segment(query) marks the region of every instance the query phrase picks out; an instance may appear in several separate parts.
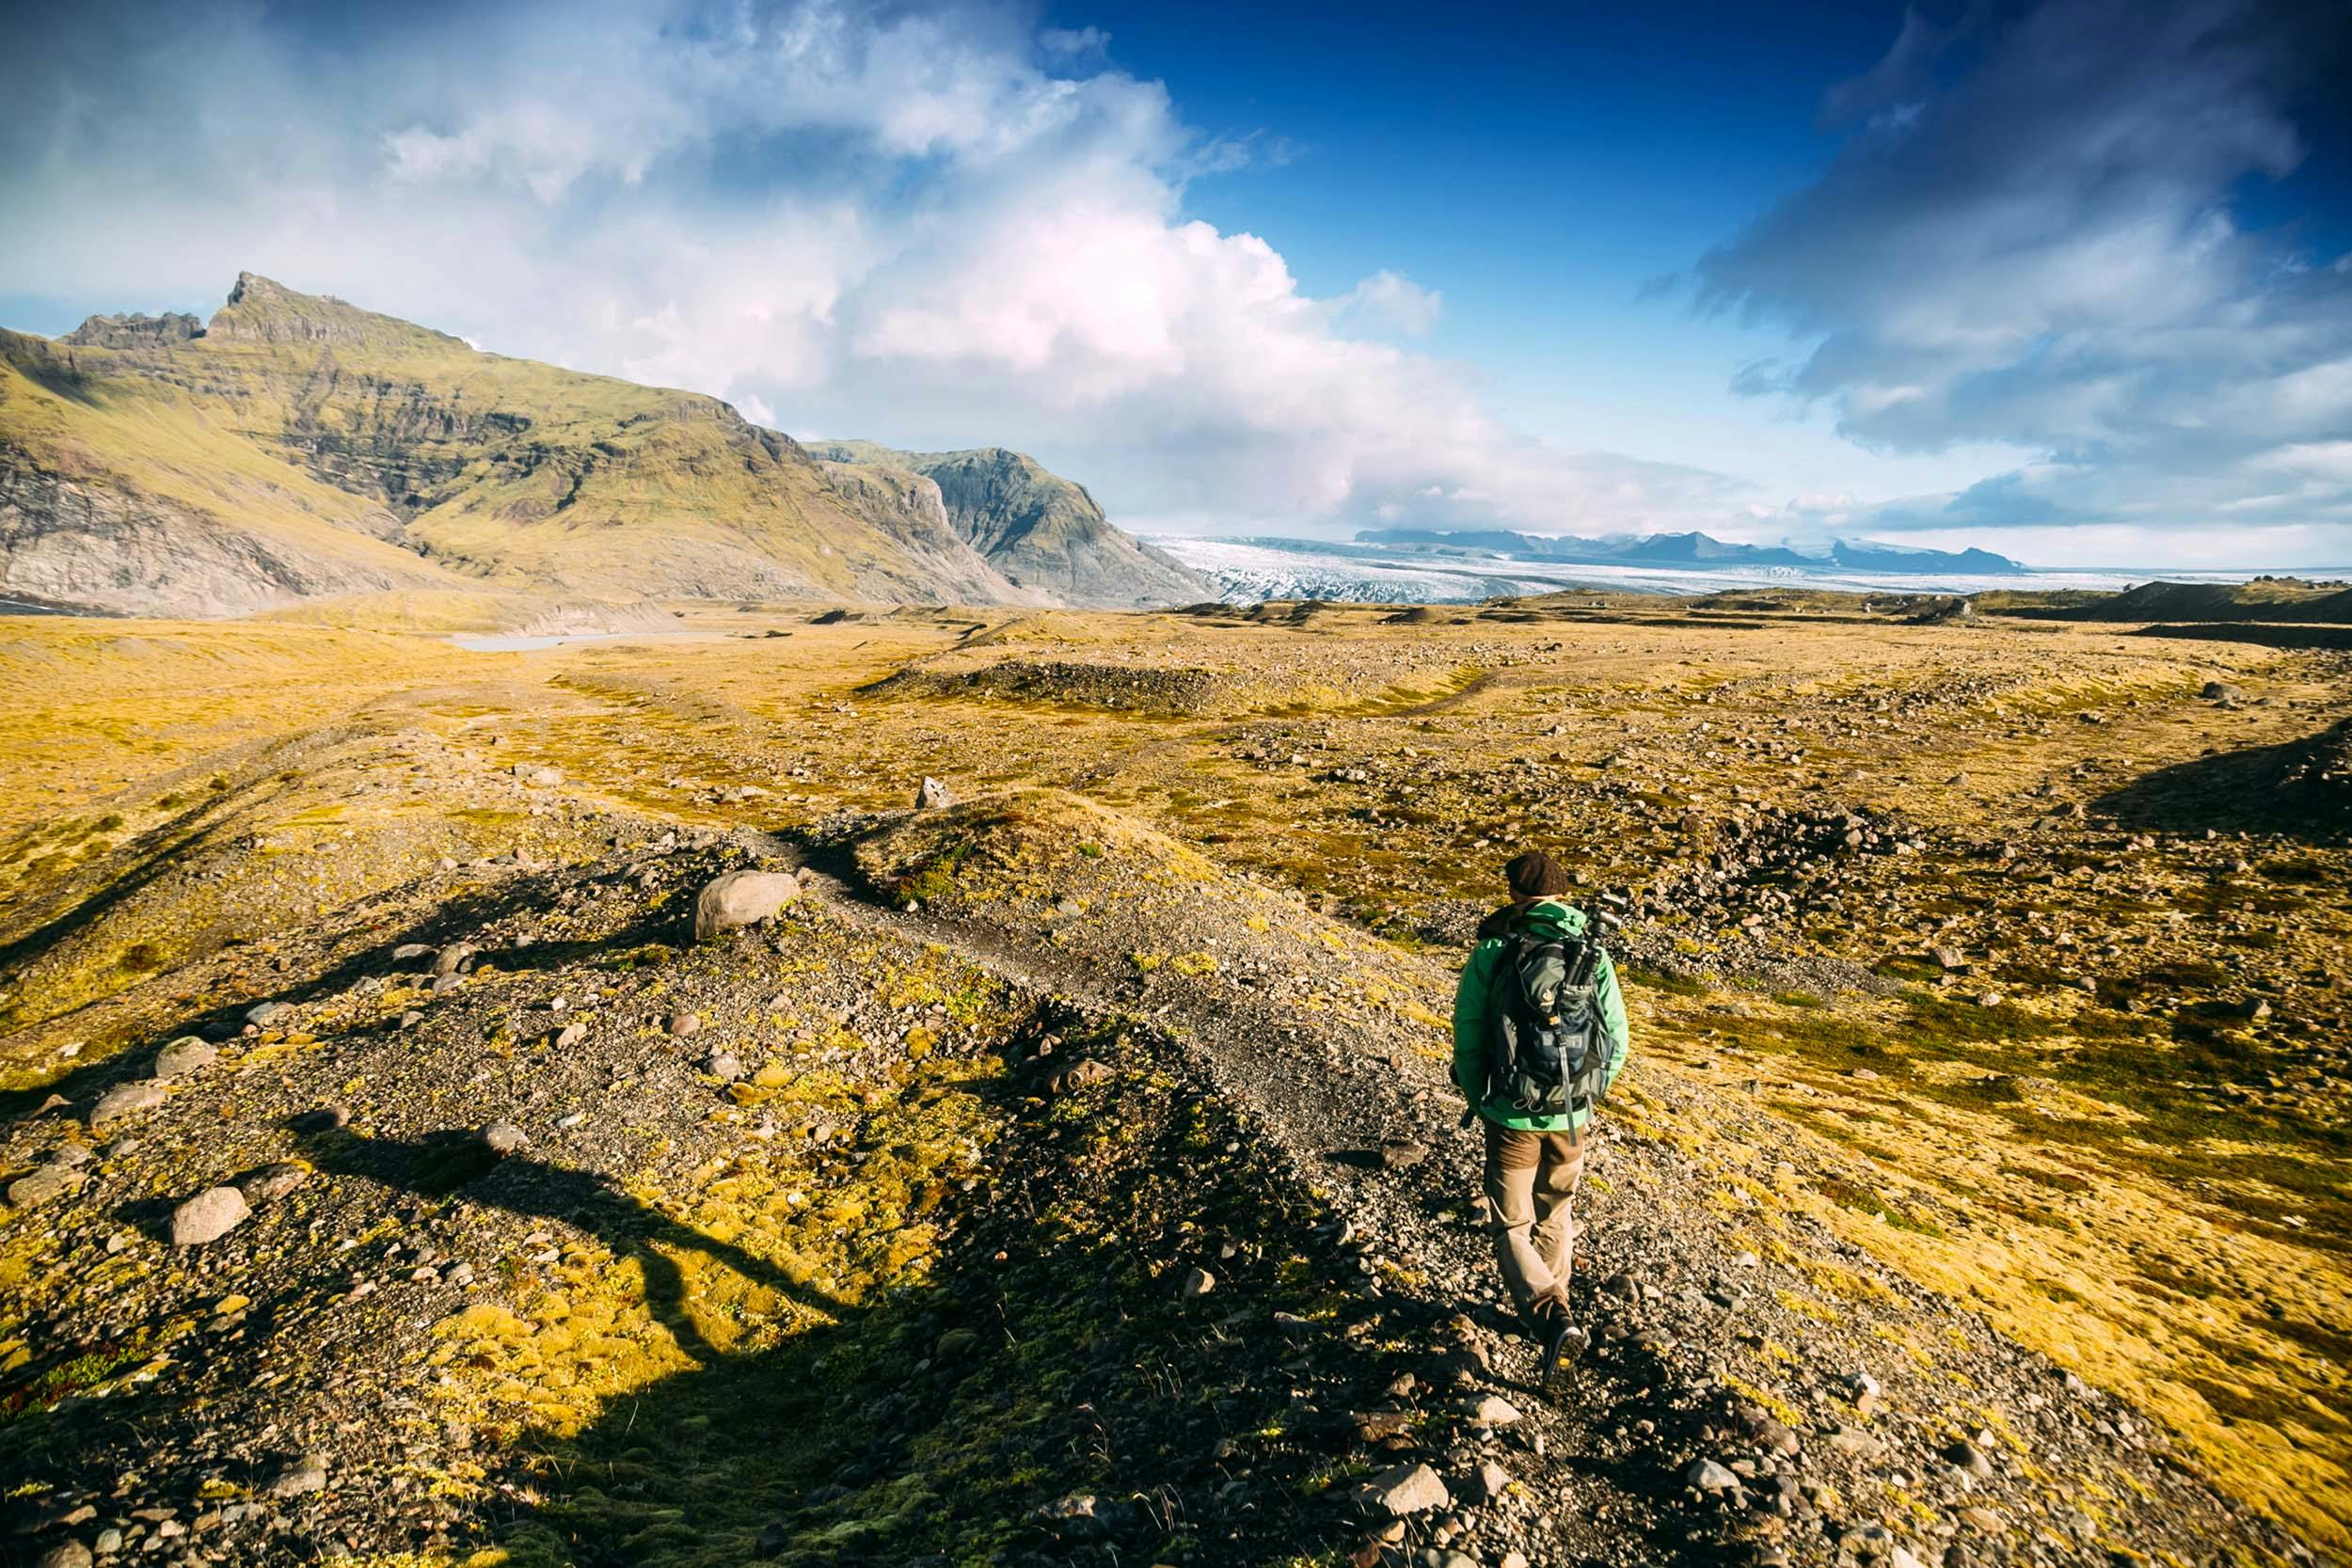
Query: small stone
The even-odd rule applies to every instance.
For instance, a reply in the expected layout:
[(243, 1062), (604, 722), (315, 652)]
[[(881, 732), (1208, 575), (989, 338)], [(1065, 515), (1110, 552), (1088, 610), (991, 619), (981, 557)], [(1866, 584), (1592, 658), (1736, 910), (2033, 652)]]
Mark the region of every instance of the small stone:
[(1189, 1302), (1211, 1293), (1216, 1287), (1216, 1277), (1207, 1269), (1196, 1266), (1187, 1271), (1180, 1285), (1180, 1298)]
[(562, 784), (564, 776), (560, 769), (550, 767), (527, 763), (516, 763), (511, 771), (528, 786), (549, 787)]
[(161, 1084), (151, 1079), (118, 1085), (101, 1097), (89, 1116), (89, 1125), (94, 1130), (107, 1123), (151, 1109), (163, 1103), (167, 1093)]
[(41, 1166), (11, 1182), (7, 1189), (8, 1201), (18, 1209), (28, 1209), (77, 1191), (85, 1182), (82, 1173), (71, 1166), (51, 1164)]
[(240, 1180), (238, 1186), (249, 1204), (257, 1207), (278, 1201), (304, 1184), (310, 1173), (307, 1167), (296, 1164), (281, 1162), (265, 1165)]
[(183, 1036), (169, 1042), (159, 1052), (153, 1069), (154, 1076), (161, 1080), (176, 1079), (199, 1070), (217, 1059), (218, 1051), (215, 1046), (195, 1036)]
[(1945, 1449), (1943, 1457), (1956, 1468), (1980, 1479), (1990, 1479), (1994, 1473), (1992, 1465), (1986, 1455), (1974, 1445), (1965, 1441), (1957, 1441)]
[(392, 950), (391, 958), (396, 963), (405, 963), (423, 958), (435, 951), (429, 943), (410, 942), (398, 945)]
[(272, 1001), (260, 1003), (247, 1010), (245, 1016), (246, 1022), (260, 1027), (266, 1028), (291, 1011), (286, 1005)]
[(1508, 1402), (1498, 1395), (1488, 1393), (1465, 1402), (1461, 1407), (1462, 1413), (1475, 1422), (1496, 1428), (1514, 1425), (1522, 1418), (1521, 1413)]
[(1682, 1478), (1684, 1484), (1705, 1494), (1739, 1491), (1740, 1484), (1739, 1476), (1712, 1459), (1700, 1459), (1692, 1463), (1684, 1472)]
[(1408, 1138), (1393, 1137), (1383, 1140), (1378, 1152), (1380, 1162), (1384, 1169), (1394, 1170), (1411, 1168), (1424, 1163), (1430, 1152), (1428, 1146)]
[(461, 941), (445, 945), (437, 956), (433, 967), (433, 974), (437, 977), (450, 976), (463, 972), (479, 952), (474, 942)]
[(1973, 1505), (1960, 1510), (1959, 1518), (1974, 1530), (1981, 1534), (1996, 1536), (2006, 1533), (2007, 1523), (1999, 1513), (1989, 1508)]
[(479, 1134), (480, 1142), (491, 1154), (503, 1158), (528, 1148), (531, 1141), (524, 1130), (511, 1121), (501, 1119), (486, 1125)]
[(37, 1560), (37, 1568), (89, 1568), (94, 1559), (89, 1547), (78, 1539), (69, 1539), (51, 1547)]
[(1057, 1094), (1064, 1093), (1111, 1080), (1117, 1074), (1109, 1065), (1093, 1058), (1086, 1058), (1070, 1064), (1055, 1073), (1049, 1082), (1048, 1087)]
[(217, 1239), (245, 1221), (252, 1212), (243, 1193), (231, 1186), (212, 1187), (181, 1203), (173, 1212), (170, 1221), (170, 1238), (175, 1246), (201, 1245)]
[(745, 1064), (735, 1053), (722, 1051), (711, 1054), (706, 1065), (706, 1070), (722, 1081), (732, 1083), (739, 1081), (746, 1076)]
[(588, 1030), (586, 1022), (576, 1021), (567, 1024), (558, 1032), (553, 1040), (554, 1049), (567, 1050), (581, 1043), (587, 1037)]
[(1351, 1495), (1361, 1506), (1400, 1517), (1447, 1508), (1453, 1500), (1441, 1478), (1428, 1465), (1416, 1463), (1396, 1465), (1376, 1474), (1356, 1487)]
[(698, 1015), (691, 1012), (672, 1014), (664, 1021), (663, 1027), (666, 1033), (675, 1038), (691, 1036), (697, 1032), (702, 1025)]
[(1478, 1465), (1462, 1485), (1460, 1495), (1465, 1502), (1480, 1506), (1496, 1501), (1504, 1496), (1511, 1482), (1511, 1477), (1500, 1466), (1489, 1460)]
[(272, 1497), (289, 1498), (319, 1492), (325, 1489), (328, 1478), (324, 1464), (315, 1459), (307, 1459), (283, 1470), (270, 1482), (267, 1491)]
[(301, 1113), (290, 1119), (289, 1126), (294, 1132), (301, 1134), (315, 1134), (338, 1130), (347, 1125), (351, 1115), (347, 1107), (334, 1104)]
[(957, 798), (947, 785), (935, 778), (925, 776), (919, 785), (916, 800), (918, 809), (928, 810), (940, 809), (956, 804)]
[(791, 873), (739, 870), (722, 875), (704, 886), (696, 897), (693, 929), (697, 942), (770, 918), (801, 893), (799, 881)]

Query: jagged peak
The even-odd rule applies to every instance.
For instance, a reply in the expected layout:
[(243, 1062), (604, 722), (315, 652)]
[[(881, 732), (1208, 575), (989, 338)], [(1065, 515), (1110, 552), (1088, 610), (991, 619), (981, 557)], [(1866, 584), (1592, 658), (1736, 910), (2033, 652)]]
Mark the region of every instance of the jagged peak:
[(307, 294), (251, 271), (240, 271), (223, 307), (212, 317), (207, 335), (233, 341), (278, 343), (364, 343), (378, 347), (405, 345), (466, 350), (464, 341), (395, 317), (369, 311), (331, 294)]

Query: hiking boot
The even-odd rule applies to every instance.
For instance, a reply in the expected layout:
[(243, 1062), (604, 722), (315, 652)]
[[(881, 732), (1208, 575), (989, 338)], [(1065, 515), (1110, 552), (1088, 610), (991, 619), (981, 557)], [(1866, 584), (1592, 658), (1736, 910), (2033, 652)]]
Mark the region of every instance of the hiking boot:
[(1573, 1323), (1565, 1308), (1555, 1308), (1544, 1318), (1542, 1332), (1542, 1350), (1539, 1367), (1539, 1382), (1547, 1393), (1551, 1392), (1568, 1367), (1583, 1351), (1589, 1342), (1588, 1333)]

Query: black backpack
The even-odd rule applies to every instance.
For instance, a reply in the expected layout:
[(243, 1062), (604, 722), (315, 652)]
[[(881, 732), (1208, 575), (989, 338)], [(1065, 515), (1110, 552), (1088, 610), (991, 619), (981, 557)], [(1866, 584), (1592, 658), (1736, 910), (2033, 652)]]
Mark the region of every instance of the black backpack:
[(1525, 1115), (1558, 1116), (1590, 1108), (1606, 1099), (1609, 1064), (1613, 1047), (1597, 1007), (1595, 978), (1602, 949), (1588, 934), (1547, 937), (1522, 931), (1512, 934), (1499, 959), (1489, 1010), (1488, 1092)]

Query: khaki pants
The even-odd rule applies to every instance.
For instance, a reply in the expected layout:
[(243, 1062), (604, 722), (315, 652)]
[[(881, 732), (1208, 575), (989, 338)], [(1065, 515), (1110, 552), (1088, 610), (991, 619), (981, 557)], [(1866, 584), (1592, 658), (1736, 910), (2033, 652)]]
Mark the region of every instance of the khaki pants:
[(1489, 1209), (1489, 1226), (1504, 1282), (1520, 1314), (1531, 1318), (1551, 1309), (1566, 1311), (1574, 1230), (1570, 1203), (1581, 1176), (1583, 1153), (1578, 1132), (1540, 1132), (1505, 1129), (1482, 1117), (1486, 1139), (1484, 1191)]

